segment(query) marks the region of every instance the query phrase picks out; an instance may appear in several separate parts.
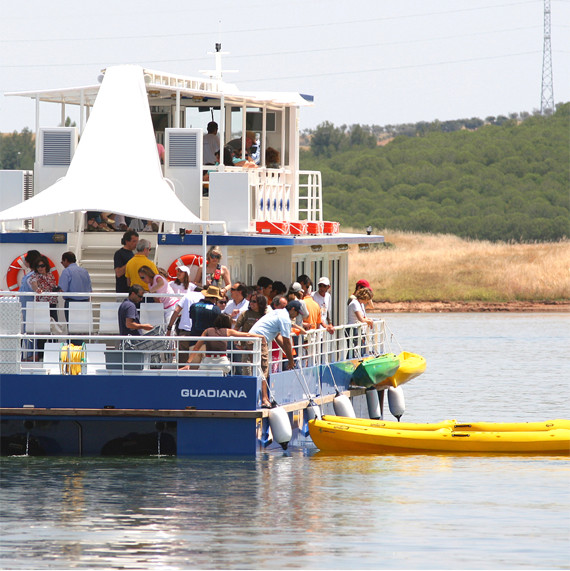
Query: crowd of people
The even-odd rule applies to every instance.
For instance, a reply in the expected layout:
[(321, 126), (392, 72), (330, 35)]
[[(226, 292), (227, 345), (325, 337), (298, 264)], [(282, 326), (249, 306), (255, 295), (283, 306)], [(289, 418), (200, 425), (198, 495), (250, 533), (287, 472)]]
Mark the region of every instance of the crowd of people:
[[(194, 281), (187, 266), (178, 266), (176, 280), (170, 281), (165, 271), (148, 265), (148, 244), (141, 240), (134, 244), (135, 236), (127, 233), (123, 240), (123, 249), (131, 250), (131, 259), (125, 264), (120, 249), (116, 261), (116, 270), (124, 270), (125, 276), (133, 276), (138, 271), (140, 282), (126, 278), (129, 296), (119, 310), (119, 319), (127, 321), (120, 326), (125, 335), (139, 335), (153, 327), (136, 320), (136, 308), (146, 292), (165, 294), (153, 301), (161, 301), (165, 309), (166, 335), (179, 338), (178, 365), (183, 370), (197, 365), (208, 368), (213, 367), (229, 372), (228, 341), (216, 339), (222, 337), (237, 337), (232, 343), (236, 348), (249, 349), (253, 346), (251, 338), (262, 338), (261, 367), (265, 379), (269, 378), (269, 351), (283, 350), (287, 367), (294, 367), (297, 348), (292, 340), (312, 329), (322, 328), (332, 334), (335, 328), (331, 318), (331, 282), (325, 275), (319, 278), (315, 291), (310, 276), (302, 274), (289, 286), (280, 281), (275, 281), (265, 276), (260, 277), (254, 286), (237, 281), (232, 282), (229, 270), (222, 262), (222, 252), (216, 245), (207, 251), (205, 285), (202, 285), (202, 267), (198, 268)], [(348, 324), (365, 323), (372, 327), (372, 321), (366, 315), (366, 306), (373, 297), (368, 280), (358, 281), (348, 303)], [(262, 405), (271, 406), (265, 382), (262, 393)], [(246, 364), (239, 368), (245, 374), (250, 370)], [(184, 294), (181, 298), (177, 296), (169, 297), (169, 293)]]
[[(141, 302), (163, 304), (165, 326), (155, 332), (179, 337), (178, 366), (189, 369), (202, 356), (201, 366), (214, 364), (223, 370), (228, 370), (227, 341), (216, 341), (216, 337), (235, 337), (234, 346), (249, 349), (254, 345), (245, 338), (262, 338), (261, 366), (265, 379), (269, 378), (269, 351), (283, 350), (288, 367), (293, 367), (296, 349), (292, 339), (320, 327), (333, 334), (334, 326), (331, 316), (331, 283), (327, 276), (320, 276), (314, 290), (312, 279), (304, 273), (288, 286), (283, 282), (263, 276), (253, 285), (231, 280), (229, 268), (222, 264), (222, 250), (215, 245), (207, 251), (204, 281), (201, 265), (193, 278), (189, 267), (182, 265), (177, 267), (174, 281), (150, 259), (151, 244), (134, 230), (127, 230), (123, 235), (120, 248), (114, 253), (114, 267), (116, 279), (116, 293), (127, 294), (118, 310), (119, 332), (125, 336), (137, 336), (155, 329), (152, 325), (140, 322), (139, 312)], [(92, 288), (89, 273), (78, 265), (74, 252), (63, 253), (61, 263), (64, 268), (58, 283), (46, 257), (36, 250), (31, 250), (23, 257), (30, 270), (21, 280), (20, 291), (31, 295), (22, 297), (23, 306), (31, 299), (49, 302), (53, 320), (58, 321), (56, 290), (68, 293), (63, 298), (67, 321), (69, 301), (88, 301)], [(348, 300), (348, 325), (364, 323), (371, 327), (373, 322), (366, 314), (366, 308), (373, 296), (369, 281), (362, 279), (356, 283), (354, 292)], [(263, 393), (263, 405), (270, 405), (266, 387)], [(197, 343), (189, 339), (205, 337)], [(197, 352), (204, 346), (206, 352)], [(248, 372), (245, 364), (241, 370)]]
[(159, 226), (157, 222), (150, 220), (145, 220), (129, 217), (116, 213), (92, 211), (87, 211), (87, 218), (86, 231), (91, 232), (95, 231), (102, 232), (124, 231), (131, 230), (149, 232), (158, 232)]

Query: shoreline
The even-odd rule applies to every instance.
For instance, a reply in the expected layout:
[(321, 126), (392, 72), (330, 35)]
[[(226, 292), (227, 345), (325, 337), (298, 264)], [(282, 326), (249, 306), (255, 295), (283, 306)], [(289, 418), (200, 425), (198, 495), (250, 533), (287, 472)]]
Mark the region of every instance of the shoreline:
[(417, 301), (395, 302), (373, 301), (374, 309), (368, 309), (374, 313), (413, 313), (436, 312), (455, 312), (459, 313), (468, 312), (551, 312), (570, 313), (570, 300), (562, 301), (525, 301), (491, 302), (476, 301), (472, 302), (456, 301)]

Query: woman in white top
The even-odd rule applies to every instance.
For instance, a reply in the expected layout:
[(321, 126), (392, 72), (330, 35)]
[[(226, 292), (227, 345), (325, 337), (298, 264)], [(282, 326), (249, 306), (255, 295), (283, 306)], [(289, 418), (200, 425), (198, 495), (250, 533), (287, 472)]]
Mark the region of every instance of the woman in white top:
[(178, 266), (176, 272), (177, 270), (177, 276), (174, 281), (170, 282), (170, 286), (174, 293), (179, 293), (183, 294), (196, 289), (196, 285), (190, 281), (190, 269), (186, 266)]
[(365, 306), (372, 298), (372, 291), (368, 288), (363, 288), (356, 291), (348, 306), (348, 324), (365, 323), (371, 328), (373, 325), (373, 321), (369, 318), (366, 317), (366, 311)]
[[(348, 324), (366, 323), (368, 327), (373, 328), (373, 323), (372, 319), (366, 317), (366, 311), (365, 306), (372, 298), (372, 291), (368, 288), (363, 288), (356, 291), (349, 301), (348, 310)], [(358, 328), (354, 327), (355, 328), (347, 328), (345, 333), (350, 337), (349, 344), (356, 348), (359, 342)], [(354, 349), (351, 349), (348, 354), (348, 358), (351, 359), (364, 355), (358, 355)]]

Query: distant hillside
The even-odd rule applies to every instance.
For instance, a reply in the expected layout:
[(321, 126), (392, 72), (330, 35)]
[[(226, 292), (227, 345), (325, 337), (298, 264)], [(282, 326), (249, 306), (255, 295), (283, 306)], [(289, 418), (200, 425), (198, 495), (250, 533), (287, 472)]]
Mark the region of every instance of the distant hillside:
[(340, 221), (343, 226), (384, 228), (416, 232), (449, 233), (463, 237), (498, 241), (554, 241), (570, 235), (569, 220), (570, 102), (557, 105), (557, 111), (551, 116), (531, 116), (484, 123), (473, 122), (471, 131), (464, 124), (461, 130), (446, 132), (435, 124), (424, 124), (415, 130), (415, 136), (398, 135), (388, 144), (378, 145), (379, 135), (366, 126), (352, 126), (349, 130), (326, 123), (307, 135), (311, 142), (311, 150), (301, 152), (301, 168), (323, 172), (325, 218)]

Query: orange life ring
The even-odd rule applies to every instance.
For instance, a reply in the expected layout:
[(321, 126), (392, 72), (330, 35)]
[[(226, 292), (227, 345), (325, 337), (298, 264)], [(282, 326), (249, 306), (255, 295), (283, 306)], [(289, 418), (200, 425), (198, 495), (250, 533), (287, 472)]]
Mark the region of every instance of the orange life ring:
[[(25, 271), (27, 268), (25, 261), (25, 254), (13, 260), (9, 267), (6, 277), (7, 286), (10, 291), (19, 291), (20, 285), (18, 282), (18, 278), (20, 271)], [(55, 278), (59, 283), (59, 275), (52, 260), (47, 257), (50, 268), (50, 272), (54, 274)]]
[(194, 266), (201, 266), (203, 262), (202, 256), (192, 254), (188, 254), (175, 259), (172, 263), (168, 269), (168, 274), (171, 280), (176, 279), (177, 275), (177, 268), (180, 266), (185, 266), (189, 267)]

